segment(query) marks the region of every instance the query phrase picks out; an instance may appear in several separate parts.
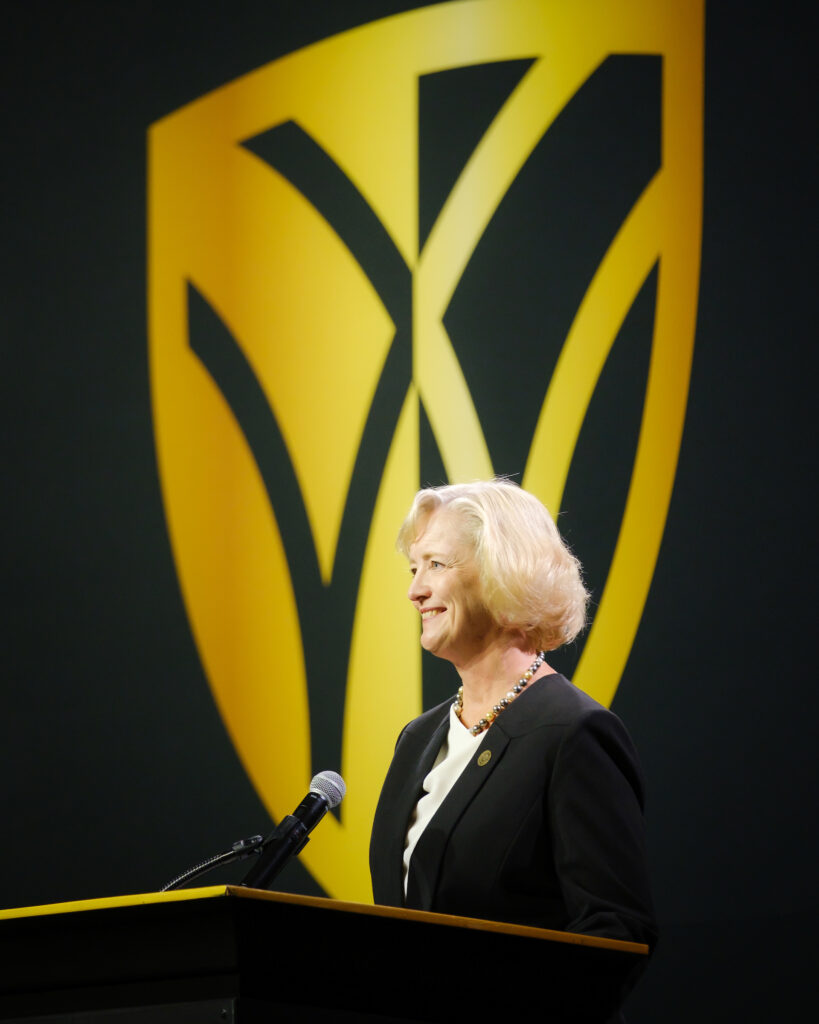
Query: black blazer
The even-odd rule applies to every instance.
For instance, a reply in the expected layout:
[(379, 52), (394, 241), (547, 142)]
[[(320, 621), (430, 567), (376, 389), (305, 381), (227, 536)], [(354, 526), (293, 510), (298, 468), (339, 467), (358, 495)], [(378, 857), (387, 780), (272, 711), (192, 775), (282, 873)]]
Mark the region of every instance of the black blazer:
[(647, 874), (642, 810), (643, 785), (636, 751), (621, 721), (559, 674), (553, 674), (536, 681), (499, 716), (418, 841), (411, 860), (406, 901), (403, 896), (402, 855), (410, 818), (448, 729), (450, 700), (423, 714), (403, 729), (376, 809), (370, 847), (370, 863), (375, 903), (379, 903), (651, 943), (655, 942), (656, 930)]

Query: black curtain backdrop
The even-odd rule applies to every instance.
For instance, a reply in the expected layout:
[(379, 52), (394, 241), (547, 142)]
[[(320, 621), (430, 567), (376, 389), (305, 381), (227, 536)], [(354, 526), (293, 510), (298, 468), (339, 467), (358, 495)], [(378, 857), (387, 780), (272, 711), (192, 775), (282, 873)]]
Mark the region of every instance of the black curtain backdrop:
[[(144, 3), (13, 3), (4, 25), (2, 140), (2, 267), (5, 653), (0, 716), (2, 787), (0, 907), (154, 890), (184, 868), (271, 824), (225, 733), (200, 666), (180, 596), (163, 514), (153, 442), (147, 367), (145, 284), (145, 133), (149, 124), (197, 96), (311, 41), (417, 4), (384, 3)], [(710, 4), (706, 12), (705, 201), (701, 292), (689, 405), (673, 499), (648, 603), (614, 706), (636, 738), (648, 780), (648, 826), (662, 938), (652, 965), (628, 1005), (632, 1022), (809, 1019), (819, 1008), (812, 976), (817, 911), (816, 726), (819, 703), (811, 659), (814, 577), (812, 484), (815, 458), (807, 408), (814, 358), (815, 134), (812, 59), (798, 6), (731, 1)], [(282, 877), (281, 888), (318, 894), (319, 889), (296, 864)], [(237, 881), (240, 868), (215, 880)]]

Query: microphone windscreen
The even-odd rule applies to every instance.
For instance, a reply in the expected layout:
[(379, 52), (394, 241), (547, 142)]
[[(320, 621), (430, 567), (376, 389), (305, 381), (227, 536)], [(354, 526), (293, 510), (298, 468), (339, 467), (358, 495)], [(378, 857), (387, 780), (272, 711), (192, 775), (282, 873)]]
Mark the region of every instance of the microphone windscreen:
[(340, 775), (332, 771), (322, 771), (313, 777), (310, 786), (310, 791), (317, 793), (326, 799), (330, 808), (334, 808), (340, 803), (346, 792), (346, 785)]

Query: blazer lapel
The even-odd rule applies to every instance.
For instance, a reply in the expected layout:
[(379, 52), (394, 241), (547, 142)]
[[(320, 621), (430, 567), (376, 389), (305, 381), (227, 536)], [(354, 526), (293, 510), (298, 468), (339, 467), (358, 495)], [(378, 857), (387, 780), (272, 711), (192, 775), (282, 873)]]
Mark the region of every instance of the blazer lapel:
[[(497, 723), (485, 733), (485, 737), (419, 839), (412, 856), (409, 870), (406, 905), (415, 909), (432, 910), (441, 867), (449, 840), (460, 818), (475, 798), (499, 762), (509, 742), (509, 738)], [(421, 783), (431, 764), (431, 760), (421, 777)]]
[(394, 778), (405, 780), (400, 785), (385, 791), (380, 798), (388, 800), (388, 816), (393, 825), (389, 830), (389, 847), (385, 852), (383, 863), (389, 866), (389, 877), (385, 879), (389, 895), (389, 904), (399, 906), (404, 905), (403, 860), (404, 846), (411, 816), (422, 793), (423, 781), (430, 770), (444, 741), (449, 723), (448, 706), (442, 720), (433, 730), (427, 739), (409, 732), (402, 740), (396, 753)]

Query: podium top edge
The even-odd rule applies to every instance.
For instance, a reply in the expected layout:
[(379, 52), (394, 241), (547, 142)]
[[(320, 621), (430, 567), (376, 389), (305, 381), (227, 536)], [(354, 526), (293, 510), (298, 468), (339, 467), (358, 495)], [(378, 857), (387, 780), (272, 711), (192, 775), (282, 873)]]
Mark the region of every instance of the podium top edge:
[(148, 904), (177, 902), (187, 900), (211, 898), (226, 895), (230, 887), (225, 885), (169, 891), (96, 898), (51, 904), (5, 909), (0, 909), (0, 920), (78, 912), (92, 910)]
[(506, 934), (574, 945), (579, 945), (619, 951), (646, 956), (650, 953), (648, 944), (522, 925), (387, 906), (349, 902), (321, 897), (316, 897), (229, 886), (227, 890), (229, 895), (247, 899), (268, 900), (281, 903), (291, 903), (365, 915), (392, 918), (458, 928)]
[(342, 901), (328, 898), (253, 889), (240, 886), (222, 885), (170, 891), (107, 897), (60, 903), (0, 910), (0, 921), (153, 904), (162, 904), (224, 897), (290, 904), (369, 916), (392, 918), (442, 926), (506, 934), (555, 942), (614, 950), (640, 955), (648, 955), (649, 947), (644, 944), (627, 941), (520, 925), (385, 906)]

